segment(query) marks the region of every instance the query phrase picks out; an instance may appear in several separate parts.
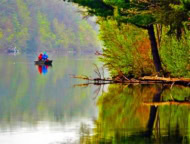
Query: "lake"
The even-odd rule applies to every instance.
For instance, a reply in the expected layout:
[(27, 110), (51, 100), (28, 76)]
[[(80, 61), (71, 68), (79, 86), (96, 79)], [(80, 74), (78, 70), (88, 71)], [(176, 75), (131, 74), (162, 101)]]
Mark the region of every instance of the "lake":
[(54, 60), (52, 67), (46, 68), (45, 72), (40, 72), (38, 67), (33, 64), (37, 57), (36, 53), (28, 54), (11, 55), (5, 54), (1, 54), (0, 73), (1, 77), (0, 86), (1, 91), (0, 96), (0, 143), (7, 144), (29, 144), (38, 143), (42, 144), (91, 143), (172, 143), (189, 143), (190, 138), (190, 134), (189, 130), (190, 126), (190, 104), (189, 100), (190, 96), (190, 88), (181, 86), (159, 85), (125, 85), (117, 84), (97, 86), (93, 85), (77, 85), (86, 83), (87, 81), (71, 78), (72, 75), (85, 75), (93, 77), (97, 77), (94, 71), (96, 63), (99, 67), (103, 66), (93, 54), (85, 54), (65, 53), (61, 53), (49, 53), (49, 57)]
[(15, 55), (0, 54), (1, 64), (1, 70), (0, 74), (1, 76), (0, 87), (1, 91), (0, 96), (0, 143), (10, 144), (11, 143), (18, 144), (32, 143), (30, 144), (39, 143), (66, 143), (79, 141), (80, 135), (80, 128), (83, 123), (93, 127), (93, 119), (95, 119), (97, 115), (97, 110), (93, 96), (94, 89), (90, 87), (82, 88), (74, 88), (75, 84), (79, 83), (79, 80), (71, 78), (72, 74), (77, 75), (82, 74), (92, 76), (94, 75), (93, 63), (97, 63), (97, 59), (92, 55), (81, 55), (58, 53), (49, 54), (49, 57), (54, 60), (52, 67), (48, 67), (46, 73), (40, 73), (38, 67), (34, 65), (34, 61), (38, 57), (34, 54), (22, 54), (14, 56)]

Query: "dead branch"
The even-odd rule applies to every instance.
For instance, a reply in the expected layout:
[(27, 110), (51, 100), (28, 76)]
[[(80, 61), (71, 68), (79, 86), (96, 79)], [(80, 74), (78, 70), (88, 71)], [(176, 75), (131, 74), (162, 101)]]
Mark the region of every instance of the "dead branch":
[(95, 54), (96, 55), (100, 56), (101, 55), (102, 57), (103, 54), (98, 51), (96, 51)]
[(97, 74), (100, 79), (101, 79), (101, 74), (99, 69), (97, 65), (95, 64), (94, 63), (95, 68), (94, 72)]

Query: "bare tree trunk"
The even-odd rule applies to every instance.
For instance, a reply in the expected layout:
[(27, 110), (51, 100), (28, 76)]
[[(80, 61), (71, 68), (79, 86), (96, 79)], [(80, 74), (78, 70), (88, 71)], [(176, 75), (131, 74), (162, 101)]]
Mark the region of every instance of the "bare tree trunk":
[(150, 41), (151, 43), (151, 50), (153, 58), (153, 61), (155, 66), (156, 72), (160, 73), (161, 71), (162, 70), (160, 57), (158, 51), (157, 43), (154, 31), (154, 29), (153, 25), (151, 25), (147, 27), (148, 32)]
[(157, 36), (158, 48), (160, 48), (161, 39), (162, 33), (162, 25), (160, 24), (156, 24), (156, 28)]

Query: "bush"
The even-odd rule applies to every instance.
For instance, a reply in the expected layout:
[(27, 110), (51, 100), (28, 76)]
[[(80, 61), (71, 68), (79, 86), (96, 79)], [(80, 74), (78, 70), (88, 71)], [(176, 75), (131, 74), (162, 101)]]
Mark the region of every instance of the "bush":
[(183, 37), (180, 41), (173, 37), (165, 35), (161, 44), (161, 48), (160, 53), (164, 69), (172, 75), (170, 76), (177, 77), (189, 77), (190, 75), (190, 71), (189, 73), (190, 67), (190, 63), (189, 65), (190, 59), (190, 42), (188, 38)]
[(154, 67), (153, 62), (151, 57), (150, 44), (147, 33), (147, 31), (143, 31), (143, 30), (130, 25), (125, 24), (121, 24), (119, 25), (116, 21), (112, 20), (104, 21), (106, 20), (99, 20), (100, 28), (100, 33), (99, 35), (101, 40), (103, 40), (104, 47), (103, 50), (103, 55), (100, 59), (104, 62), (110, 72), (112, 76), (120, 75), (121, 73), (126, 75), (128, 77), (137, 77), (145, 75), (149, 75), (153, 73), (154, 71)]

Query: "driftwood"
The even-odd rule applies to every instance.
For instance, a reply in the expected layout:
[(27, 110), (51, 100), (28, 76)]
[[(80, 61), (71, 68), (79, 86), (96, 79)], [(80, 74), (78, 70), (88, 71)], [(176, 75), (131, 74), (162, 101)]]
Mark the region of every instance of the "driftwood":
[(155, 107), (159, 106), (170, 105), (175, 105), (186, 106), (190, 106), (190, 102), (188, 101), (168, 101), (166, 102), (144, 102), (143, 105), (152, 106), (157, 106)]

